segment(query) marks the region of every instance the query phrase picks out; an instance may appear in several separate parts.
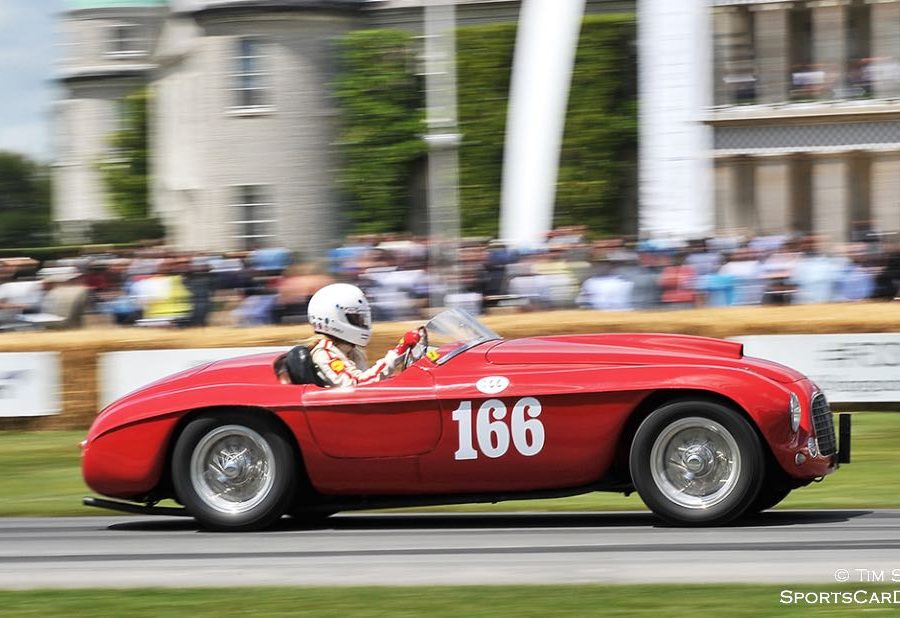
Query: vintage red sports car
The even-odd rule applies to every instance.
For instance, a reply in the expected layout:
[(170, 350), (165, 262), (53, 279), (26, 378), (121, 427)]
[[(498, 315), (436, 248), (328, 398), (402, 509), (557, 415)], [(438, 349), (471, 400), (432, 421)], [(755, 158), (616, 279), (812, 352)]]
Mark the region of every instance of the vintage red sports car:
[(812, 381), (783, 365), (744, 356), (740, 343), (691, 336), (648, 334), (554, 336), (504, 340), (462, 311), (441, 312), (423, 327), (423, 343), (409, 354), (406, 371), (380, 383), (352, 388), (319, 387), (305, 348), (220, 361), (173, 375), (121, 398), (100, 412), (83, 444), (83, 473), (87, 485), (107, 498), (85, 498), (85, 504), (148, 513), (172, 512), (155, 504), (170, 497), (206, 527), (225, 530), (259, 529), (288, 514), (307, 519), (351, 509), (548, 497), (596, 491), (637, 492), (653, 511), (671, 523), (690, 525), (719, 524), (775, 505), (794, 489), (828, 475), (849, 458), (849, 423), (842, 414), (839, 453), (830, 406)]

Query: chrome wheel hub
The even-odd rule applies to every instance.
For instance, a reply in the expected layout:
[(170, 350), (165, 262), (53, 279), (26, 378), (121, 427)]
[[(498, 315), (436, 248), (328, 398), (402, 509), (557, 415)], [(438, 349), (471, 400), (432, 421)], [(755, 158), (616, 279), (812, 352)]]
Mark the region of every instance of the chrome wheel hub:
[(692, 509), (706, 509), (718, 504), (732, 493), (740, 477), (741, 469), (740, 451), (735, 440), (728, 430), (716, 421), (700, 417), (690, 417), (677, 420), (665, 428), (656, 439), (651, 450), (651, 472), (654, 482), (667, 499), (680, 506)]
[(692, 475), (704, 475), (711, 469), (715, 462), (715, 456), (711, 448), (707, 445), (692, 445), (684, 450), (682, 454), (682, 462), (686, 470)]
[(237, 514), (250, 510), (264, 500), (271, 490), (274, 483), (275, 463), (272, 449), (262, 436), (250, 428), (239, 425), (226, 425), (215, 429), (203, 436), (193, 451), (190, 468), (192, 485), (198, 496), (209, 506), (219, 512)]

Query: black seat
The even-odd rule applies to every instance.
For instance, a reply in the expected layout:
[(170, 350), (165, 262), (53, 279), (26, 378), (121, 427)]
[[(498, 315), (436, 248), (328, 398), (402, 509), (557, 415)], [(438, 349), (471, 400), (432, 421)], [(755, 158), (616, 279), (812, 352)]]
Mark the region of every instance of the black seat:
[(297, 384), (312, 384), (320, 386), (324, 386), (324, 382), (315, 369), (310, 352), (306, 346), (298, 345), (291, 349), (286, 355), (284, 361), (287, 371), (292, 383)]

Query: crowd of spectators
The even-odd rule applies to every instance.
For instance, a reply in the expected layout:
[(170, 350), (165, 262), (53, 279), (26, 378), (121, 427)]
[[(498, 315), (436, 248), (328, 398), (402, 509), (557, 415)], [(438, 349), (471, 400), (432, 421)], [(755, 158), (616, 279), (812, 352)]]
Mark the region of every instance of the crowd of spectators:
[(0, 260), (0, 330), (80, 327), (86, 323), (131, 326), (206, 326), (212, 324), (248, 326), (305, 322), (307, 301), (317, 289), (336, 280), (360, 285), (371, 299), (375, 320), (420, 319), (433, 306), (457, 306), (474, 313), (576, 308), (619, 311), (750, 305), (784, 305), (898, 298), (900, 259), (895, 237), (857, 229), (852, 242), (828, 246), (817, 237), (785, 234), (754, 237), (722, 236), (689, 242), (636, 241), (622, 238), (590, 240), (584, 228), (569, 227), (553, 230), (540, 246), (524, 252), (492, 239), (467, 239), (458, 244), (455, 260), (446, 259), (447, 247), (435, 247), (425, 239), (395, 235), (350, 237), (320, 262), (298, 260), (288, 249), (275, 248), (215, 255), (177, 252), (163, 248), (85, 255), (41, 264), (30, 258)]

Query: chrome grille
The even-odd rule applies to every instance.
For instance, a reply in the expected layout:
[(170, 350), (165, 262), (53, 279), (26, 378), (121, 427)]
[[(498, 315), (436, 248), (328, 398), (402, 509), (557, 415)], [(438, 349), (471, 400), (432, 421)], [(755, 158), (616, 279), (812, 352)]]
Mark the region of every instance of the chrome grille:
[(812, 405), (812, 418), (818, 445), (821, 454), (827, 456), (836, 453), (836, 442), (834, 425), (832, 412), (824, 394), (819, 393), (813, 398)]

